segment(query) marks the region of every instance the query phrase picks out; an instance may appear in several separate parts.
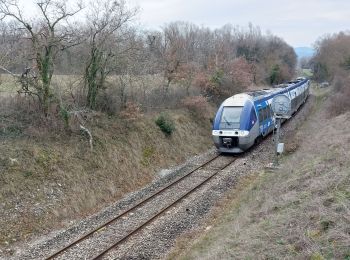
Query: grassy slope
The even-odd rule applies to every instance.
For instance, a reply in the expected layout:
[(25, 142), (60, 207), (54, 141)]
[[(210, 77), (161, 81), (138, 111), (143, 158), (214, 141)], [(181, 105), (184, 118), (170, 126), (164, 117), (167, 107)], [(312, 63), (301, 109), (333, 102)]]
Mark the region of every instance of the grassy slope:
[(213, 228), (209, 229), (193, 242), (192, 246), (188, 246), (189, 241), (180, 241), (170, 258), (183, 259), (313, 259), (350, 259), (350, 160), (350, 113), (333, 118), (327, 118), (327, 93), (318, 93), (313, 112), (308, 121), (301, 126), (296, 134), (289, 142), (297, 143), (298, 149), (292, 154), (284, 157), (281, 169), (274, 172), (261, 171), (253, 178), (243, 180), (239, 187), (226, 200), (223, 214), (219, 213), (212, 221)]
[[(94, 151), (90, 152), (87, 137), (77, 134), (56, 133), (57, 136), (49, 133), (31, 137), (26, 134), (35, 130), (21, 126), (12, 127), (13, 131), (0, 132), (0, 144), (1, 148), (0, 161), (0, 248), (15, 241), (20, 241), (29, 236), (51, 230), (53, 228), (67, 225), (72, 220), (92, 213), (105, 206), (110, 202), (119, 198), (125, 193), (139, 188), (152, 180), (158, 170), (184, 161), (188, 156), (200, 153), (212, 146), (210, 135), (210, 123), (208, 119), (195, 119), (189, 112), (179, 111), (169, 112), (175, 122), (176, 130), (171, 137), (166, 137), (154, 122), (156, 115), (145, 115), (137, 120), (129, 121), (103, 115), (96, 115), (89, 126), (94, 138)], [(8, 122), (8, 117), (0, 115), (0, 122)]]

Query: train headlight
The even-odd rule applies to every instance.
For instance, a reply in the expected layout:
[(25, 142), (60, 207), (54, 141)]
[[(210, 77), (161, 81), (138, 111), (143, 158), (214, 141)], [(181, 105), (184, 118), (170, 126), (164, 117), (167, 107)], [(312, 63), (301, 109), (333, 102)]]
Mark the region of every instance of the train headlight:
[(212, 135), (217, 136), (221, 133), (220, 132), (219, 130), (213, 130), (212, 133)]
[(241, 137), (245, 137), (249, 135), (249, 131), (244, 130), (240, 130), (239, 132), (239, 136)]

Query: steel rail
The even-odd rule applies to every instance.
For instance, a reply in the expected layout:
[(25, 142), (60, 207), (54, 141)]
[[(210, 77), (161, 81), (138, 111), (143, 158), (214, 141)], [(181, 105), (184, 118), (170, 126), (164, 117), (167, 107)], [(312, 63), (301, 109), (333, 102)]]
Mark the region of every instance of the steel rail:
[(226, 164), (218, 170), (216, 170), (213, 174), (206, 178), (206, 179), (176, 200), (169, 205), (165, 207), (146, 221), (145, 222), (141, 224), (132, 231), (131, 231), (126, 235), (114, 243), (106, 249), (104, 250), (96, 256), (92, 258), (94, 260), (101, 259), (104, 255), (117, 246), (126, 240), (152, 222), (158, 217), (170, 208), (174, 206), (185, 198), (204, 185), (215, 176), (230, 165), (237, 159), (235, 158), (228, 163)]
[(167, 185), (159, 190), (153, 194), (142, 200), (130, 208), (122, 212), (110, 220), (100, 225), (96, 228), (82, 236), (77, 239), (71, 243), (64, 247), (58, 251), (45, 258), (46, 260), (50, 260), (55, 258), (56, 257), (69, 249), (75, 245), (81, 242), (91, 236), (96, 232), (114, 222), (140, 206), (151, 200), (153, 198), (160, 194), (164, 191), (178, 183), (198, 170), (203, 167), (207, 165), (216, 159), (221, 156), (218, 154), (214, 156), (214, 157), (197, 167), (178, 179)]

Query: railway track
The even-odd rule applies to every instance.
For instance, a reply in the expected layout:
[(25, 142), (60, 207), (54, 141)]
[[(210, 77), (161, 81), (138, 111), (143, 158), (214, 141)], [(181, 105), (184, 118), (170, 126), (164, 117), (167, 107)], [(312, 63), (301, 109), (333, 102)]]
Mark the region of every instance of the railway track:
[[(192, 170), (149, 196), (140, 201), (128, 209), (122, 212), (110, 220), (104, 223), (47, 257), (44, 259), (75, 259), (79, 258), (84, 259), (100, 259), (110, 251), (118, 246), (127, 240), (177, 204), (210, 181), (216, 175), (235, 161), (235, 158), (217, 155)], [(136, 221), (131, 221), (132, 225), (125, 225), (124, 223), (129, 221), (134, 217)], [(87, 252), (86, 248), (90, 248), (92, 250)], [(96, 249), (97, 246), (100, 250)]]

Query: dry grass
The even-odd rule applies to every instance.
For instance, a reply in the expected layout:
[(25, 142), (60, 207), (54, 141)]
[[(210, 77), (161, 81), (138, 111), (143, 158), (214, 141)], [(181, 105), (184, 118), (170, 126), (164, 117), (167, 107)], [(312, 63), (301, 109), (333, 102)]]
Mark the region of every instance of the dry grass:
[[(176, 125), (176, 131), (169, 137), (165, 136), (154, 122), (157, 114), (149, 114), (133, 119), (126, 120), (115, 116), (108, 116), (102, 113), (91, 114), (87, 124), (93, 135), (94, 151), (90, 151), (87, 137), (82, 133), (78, 132), (64, 131), (63, 125), (55, 131), (42, 132), (48, 128), (32, 127), (32, 122), (26, 122), (14, 116), (12, 112), (0, 114), (0, 124), (2, 123), (0, 142), (1, 149), (0, 162), (0, 248), (17, 241), (21, 241), (35, 234), (41, 234), (50, 231), (54, 228), (65, 226), (75, 219), (95, 212), (129, 192), (137, 189), (149, 182), (155, 177), (155, 173), (159, 170), (184, 161), (188, 156), (200, 153), (206, 150), (212, 145), (210, 137), (210, 123), (208, 119), (198, 120), (193, 120), (193, 115), (187, 111), (181, 110), (169, 112)], [(28, 114), (22, 114), (28, 116), (27, 120), (31, 121)]]
[[(101, 90), (99, 98), (99, 108), (109, 114), (85, 111), (82, 116), (85, 126), (92, 132), (94, 150), (90, 151), (87, 137), (80, 130), (76, 116), (67, 116), (69, 110), (80, 110), (77, 106), (83, 105), (85, 100), (80, 76), (54, 75), (52, 82), (53, 98), (48, 116), (43, 116), (37, 101), (34, 97), (16, 94), (20, 86), (12, 76), (1, 74), (0, 83), (0, 222), (0, 248), (39, 233), (49, 231), (53, 228), (67, 225), (71, 220), (93, 213), (128, 192), (138, 189), (153, 179), (156, 171), (184, 161), (188, 156), (203, 152), (212, 146), (210, 135), (210, 115), (197, 119), (188, 110), (180, 109), (172, 111), (168, 109), (182, 106), (181, 101), (188, 92), (184, 87), (172, 85), (165, 97), (162, 92), (164, 83), (161, 75), (147, 75), (135, 77), (129, 75), (107, 78), (108, 90)], [(176, 130), (171, 136), (165, 136), (154, 122), (160, 111), (166, 107), (175, 124)], [(209, 106), (206, 112), (211, 115), (215, 112)], [(188, 89), (192, 94), (199, 90)], [(67, 110), (62, 115), (62, 108)]]
[(309, 120), (299, 128), (296, 141), (298, 147), (293, 154), (285, 156), (281, 170), (273, 172), (261, 172), (258, 177), (254, 178), (230, 195), (231, 200), (225, 206), (225, 213), (217, 218), (212, 229), (196, 239), (192, 246), (177, 256), (184, 242), (179, 243), (177, 250), (170, 258), (177, 259), (350, 259), (350, 253), (350, 163), (348, 159), (350, 155), (350, 150), (349, 113), (325, 120), (327, 113), (326, 109), (328, 100), (324, 93), (320, 94), (315, 101), (314, 111)]
[[(110, 76), (106, 79), (105, 88), (100, 89), (97, 99), (97, 110), (113, 115), (119, 113), (125, 109), (129, 101), (139, 106), (142, 112), (157, 111), (164, 109), (175, 109), (183, 107), (182, 100), (189, 95), (194, 96), (200, 95), (201, 90), (191, 85), (188, 89), (177, 82), (172, 83), (167, 91), (164, 87), (166, 83), (164, 77), (158, 74), (152, 75), (143, 75), (139, 76), (133, 75), (128, 75)], [(52, 103), (61, 104), (65, 107), (71, 108), (82, 107), (86, 106), (86, 88), (84, 88), (84, 80), (82, 75), (54, 75), (51, 84), (51, 91), (53, 95)], [(21, 87), (18, 81), (10, 75), (0, 74), (0, 97), (17, 96), (17, 92)]]

